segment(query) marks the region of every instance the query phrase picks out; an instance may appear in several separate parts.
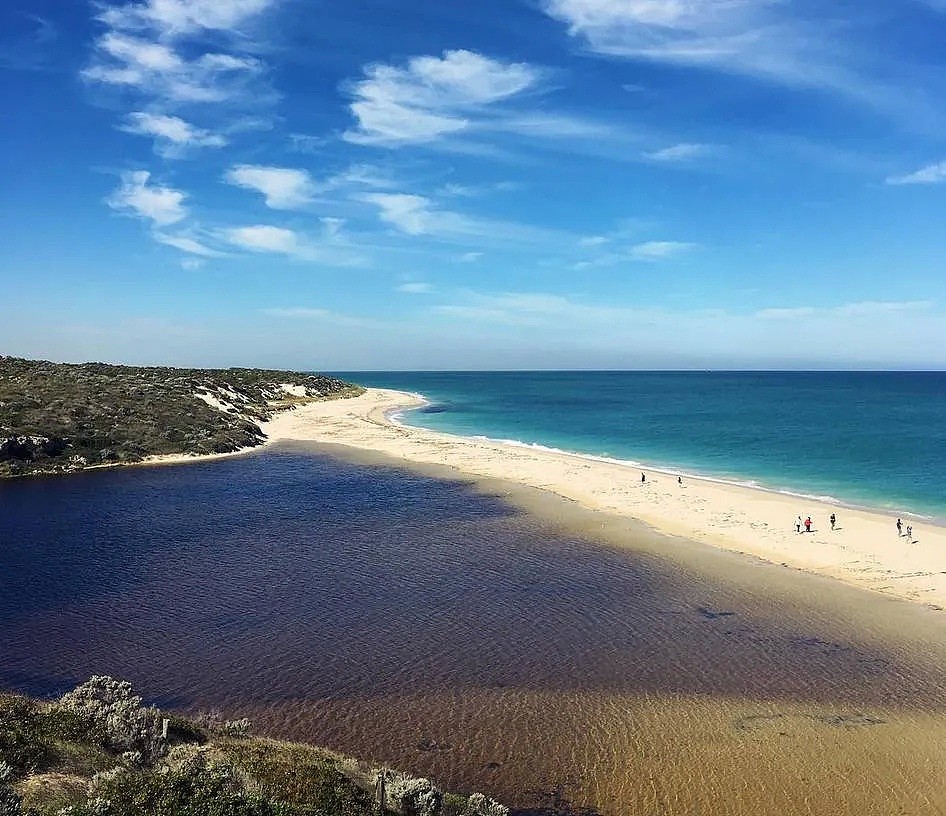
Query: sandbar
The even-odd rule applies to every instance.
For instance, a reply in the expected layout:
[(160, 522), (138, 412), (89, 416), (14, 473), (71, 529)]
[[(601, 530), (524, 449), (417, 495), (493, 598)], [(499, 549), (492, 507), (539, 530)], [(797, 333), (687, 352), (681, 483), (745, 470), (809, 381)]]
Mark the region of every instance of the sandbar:
[[(913, 526), (913, 541), (897, 532), (895, 515), (688, 475), (678, 484), (678, 473), (645, 466), (646, 481), (641, 482), (641, 468), (628, 464), (474, 437), (465, 437), (403, 425), (390, 418), (396, 411), (424, 405), (419, 396), (392, 390), (371, 388), (359, 397), (311, 403), (283, 412), (262, 426), (270, 443), (288, 440), (333, 444), (382, 454), (407, 463), (445, 466), (467, 476), (511, 481), (557, 494), (588, 509), (633, 519), (664, 533), (815, 574), (938, 609), (946, 608), (946, 528), (903, 516), (905, 533), (907, 523)], [(812, 532), (795, 532), (797, 516), (812, 518)], [(828, 520), (833, 512), (838, 520), (833, 531)]]

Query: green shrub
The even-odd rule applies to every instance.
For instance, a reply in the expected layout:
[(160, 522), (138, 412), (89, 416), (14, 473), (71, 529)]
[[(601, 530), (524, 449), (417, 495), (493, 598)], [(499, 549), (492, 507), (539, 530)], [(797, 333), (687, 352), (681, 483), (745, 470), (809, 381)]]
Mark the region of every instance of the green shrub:
[(69, 809), (67, 816), (303, 816), (304, 812), (283, 806), (271, 804), (260, 797), (246, 795), (229, 766), (210, 764), (202, 753), (195, 753), (175, 769), (137, 771), (121, 769), (98, 775), (92, 782), (93, 799), (85, 805)]
[(192, 744), (204, 745), (207, 741), (209, 735), (200, 725), (190, 720), (177, 716), (169, 716), (167, 737), (169, 745)]
[(102, 736), (106, 747), (119, 752), (136, 751), (140, 753), (144, 762), (149, 763), (166, 751), (167, 744), (162, 735), (162, 717), (157, 709), (143, 706), (141, 698), (132, 694), (130, 683), (105, 676), (93, 676), (90, 680), (63, 696), (59, 702), (59, 707), (84, 722), (90, 733)]
[(238, 769), (253, 779), (263, 796), (269, 799), (298, 809), (302, 813), (319, 813), (334, 816), (369, 816), (375, 813), (373, 797), (359, 788), (338, 769), (333, 760), (314, 749), (268, 743), (253, 743), (231, 742), (224, 747), (227, 754)]
[(21, 812), (21, 802), (20, 798), (9, 785), (12, 775), (13, 769), (7, 763), (0, 761), (0, 816), (20, 816)]
[(17, 777), (33, 772), (44, 765), (49, 755), (50, 747), (41, 711), (35, 702), (27, 698), (15, 695), (0, 695), (0, 763), (4, 763), (9, 767), (11, 777)]

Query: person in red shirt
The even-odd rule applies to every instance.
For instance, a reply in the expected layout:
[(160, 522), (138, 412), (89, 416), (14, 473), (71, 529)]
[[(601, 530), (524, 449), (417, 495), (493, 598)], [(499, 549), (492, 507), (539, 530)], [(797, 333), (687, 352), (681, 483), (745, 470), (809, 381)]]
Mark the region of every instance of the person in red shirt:
[(811, 528), (812, 522), (810, 517), (811, 516), (807, 517), (804, 523), (805, 528), (806, 532), (811, 532)]

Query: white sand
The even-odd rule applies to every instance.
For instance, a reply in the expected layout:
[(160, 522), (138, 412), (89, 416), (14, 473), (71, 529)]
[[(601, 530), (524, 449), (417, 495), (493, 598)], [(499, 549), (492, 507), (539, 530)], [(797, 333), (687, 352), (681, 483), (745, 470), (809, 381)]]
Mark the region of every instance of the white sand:
[[(897, 535), (894, 516), (854, 509), (765, 490), (688, 477), (678, 486), (676, 475), (646, 467), (647, 481), (640, 483), (641, 469), (580, 456), (446, 434), (397, 425), (385, 416), (396, 409), (422, 404), (413, 394), (371, 388), (361, 397), (312, 403), (280, 414), (262, 427), (270, 440), (301, 440), (338, 444), (381, 453), (410, 462), (445, 465), (472, 476), (506, 479), (553, 492), (591, 508), (638, 519), (660, 531), (830, 577), (852, 584), (936, 607), (946, 607), (946, 528), (920, 524), (904, 516), (904, 528), (912, 522), (915, 541)], [(796, 534), (793, 524), (799, 514), (814, 521), (812, 533)], [(837, 513), (838, 529), (830, 531), (829, 516)]]

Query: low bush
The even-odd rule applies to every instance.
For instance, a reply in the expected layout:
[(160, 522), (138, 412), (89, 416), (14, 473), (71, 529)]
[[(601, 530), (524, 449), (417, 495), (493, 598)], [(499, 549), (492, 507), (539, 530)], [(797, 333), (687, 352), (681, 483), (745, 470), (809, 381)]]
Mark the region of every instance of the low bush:
[(130, 683), (105, 676), (93, 676), (90, 680), (63, 696), (59, 702), (59, 707), (84, 723), (90, 734), (95, 735), (104, 746), (118, 752), (135, 751), (140, 753), (144, 762), (149, 764), (166, 751), (167, 744), (162, 735), (162, 718), (158, 709), (143, 706), (141, 698), (133, 694)]
[(0, 695), (0, 763), (4, 763), (12, 779), (35, 771), (44, 766), (49, 754), (50, 748), (48, 736), (41, 711), (38, 705), (30, 699), (15, 695)]
[(303, 813), (309, 812), (339, 816), (373, 816), (376, 811), (373, 797), (359, 788), (337, 769), (334, 761), (316, 749), (275, 743), (237, 742), (231, 740), (221, 744), (225, 754), (237, 769), (248, 777), (264, 797), (294, 808)]

